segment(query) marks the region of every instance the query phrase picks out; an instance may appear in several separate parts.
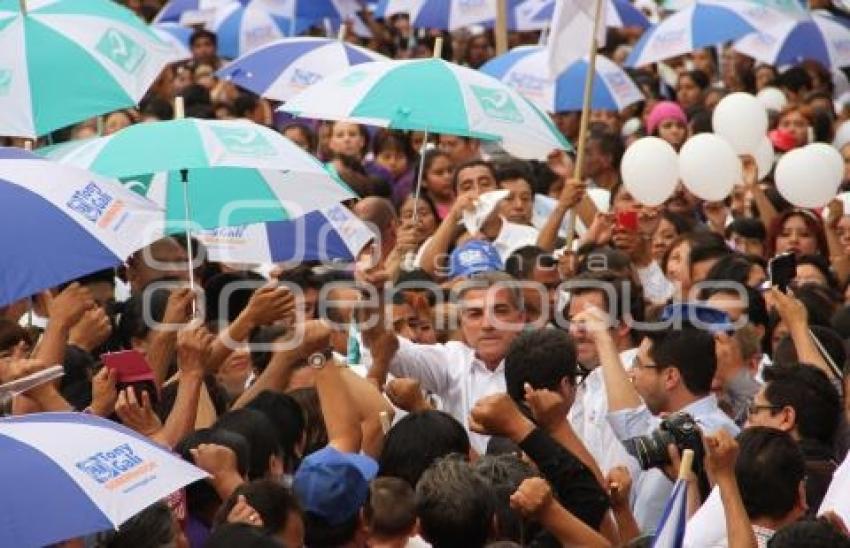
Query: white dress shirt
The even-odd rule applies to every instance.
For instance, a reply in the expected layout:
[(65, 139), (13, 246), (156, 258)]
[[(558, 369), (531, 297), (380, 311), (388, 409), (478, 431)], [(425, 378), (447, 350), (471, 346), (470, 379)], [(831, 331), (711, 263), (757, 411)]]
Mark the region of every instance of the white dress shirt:
[(568, 415), (568, 419), (577, 435), (582, 441), (605, 475), (616, 466), (622, 465), (628, 468), (634, 485), (641, 472), (640, 467), (636, 459), (629, 454), (616, 435), (612, 427), (607, 421), (608, 407), (604, 379), (601, 368), (597, 366), (577, 387), (575, 399)]
[[(633, 512), (641, 531), (648, 532), (654, 531), (663, 513), (664, 507), (672, 490), (673, 484), (660, 469), (655, 468), (644, 472), (635, 483), (636, 495)], [(638, 408), (609, 412), (607, 418), (619, 440), (624, 440), (639, 436), (647, 435), (657, 429), (661, 422), (660, 418), (652, 415), (645, 405), (641, 404)], [(719, 408), (715, 396), (709, 395), (684, 407), (679, 411), (689, 413), (705, 433), (710, 434), (722, 429), (736, 437), (740, 430), (732, 419)]]
[[(390, 364), (390, 373), (397, 377), (407, 377), (419, 380), (423, 388), (437, 395), (442, 402), (441, 409), (450, 414), (468, 429), (468, 419), (472, 408), (478, 400), (492, 394), (506, 392), (503, 360), (494, 371), (489, 370), (482, 361), (475, 357), (474, 349), (461, 342), (451, 341), (444, 344), (424, 345), (414, 343), (399, 336), (399, 348)], [(469, 432), (472, 447), (482, 455), (485, 451), (489, 437)]]

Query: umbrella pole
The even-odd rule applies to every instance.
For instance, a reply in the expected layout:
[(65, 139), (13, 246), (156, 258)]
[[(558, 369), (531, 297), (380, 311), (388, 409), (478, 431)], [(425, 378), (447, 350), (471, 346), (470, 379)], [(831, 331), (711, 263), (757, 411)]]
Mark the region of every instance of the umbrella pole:
[(26, 0), (19, 0), (21, 14), (25, 16), (27, 15), (27, 9)]
[[(593, 30), (591, 36), (591, 40), (587, 71), (585, 79), (583, 101), (579, 132), (579, 139), (574, 179), (582, 180), (584, 159), (586, 152), (587, 137), (596, 64), (598, 45), (596, 36), (600, 23), (602, 8), (602, 3), (606, 0), (596, 0)], [(569, 218), (565, 249), (571, 252), (575, 234), (578, 206), (574, 206)]]
[[(193, 264), (194, 254), (192, 242), (191, 227), (191, 211), (189, 197), (188, 169), (181, 169), (180, 174), (183, 191), (185, 223), (185, 231), (187, 250), (187, 263), (190, 289), (195, 292), (195, 284)], [(194, 298), (192, 301), (192, 312), (194, 317), (196, 311), (196, 306)]]
[[(424, 131), (424, 136), (422, 145), (420, 149), (420, 159), (416, 184), (414, 192), (414, 199), (413, 222), (415, 227), (418, 222), (418, 208), (421, 192), (421, 187), (424, 171), (424, 156), (427, 149), (429, 134), (427, 126)], [(412, 252), (407, 252), (404, 258), (403, 269), (409, 272), (415, 269), (415, 254)], [(443, 42), (441, 37), (437, 37), (435, 41), (433, 55), (433, 59), (441, 59)]]
[[(414, 191), (414, 199), (413, 222), (415, 227), (418, 222), (418, 207), (420, 199), (422, 181), (424, 173), (424, 156), (427, 150), (429, 132), (427, 128), (424, 131), (424, 136), (422, 145), (420, 149), (420, 155), (416, 185)], [(404, 270), (409, 272), (415, 270), (415, 253), (409, 252), (405, 254), (403, 266)]]

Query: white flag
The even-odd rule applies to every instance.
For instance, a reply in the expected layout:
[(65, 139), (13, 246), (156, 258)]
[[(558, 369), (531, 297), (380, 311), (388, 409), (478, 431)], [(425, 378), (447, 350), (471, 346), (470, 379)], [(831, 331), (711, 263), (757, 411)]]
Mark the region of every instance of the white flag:
[(594, 23), (597, 6), (597, 2), (602, 2), (596, 33), (597, 47), (605, 46), (606, 20), (605, 11), (607, 0), (556, 0), (555, 8), (551, 23), (549, 39), (547, 44), (550, 75), (554, 76), (559, 74), (574, 62), (585, 57), (589, 54), (591, 36), (594, 31)]
[(821, 515), (828, 511), (832, 511), (839, 515), (845, 523), (850, 523), (850, 455), (848, 455), (843, 462), (835, 471), (831, 482), (822, 502), (822, 503), (817, 515)]

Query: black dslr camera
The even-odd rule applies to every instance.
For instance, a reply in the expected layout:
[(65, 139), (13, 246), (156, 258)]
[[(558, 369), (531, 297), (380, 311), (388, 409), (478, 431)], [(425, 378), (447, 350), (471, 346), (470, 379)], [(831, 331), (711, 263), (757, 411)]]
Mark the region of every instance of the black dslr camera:
[(623, 442), (628, 452), (637, 459), (643, 470), (645, 470), (671, 463), (667, 448), (669, 444), (674, 444), (681, 454), (685, 449), (692, 449), (694, 453), (694, 469), (698, 476), (702, 466), (705, 453), (698, 427), (692, 416), (684, 412), (678, 412), (668, 416), (661, 422), (660, 427), (648, 435), (634, 437)]

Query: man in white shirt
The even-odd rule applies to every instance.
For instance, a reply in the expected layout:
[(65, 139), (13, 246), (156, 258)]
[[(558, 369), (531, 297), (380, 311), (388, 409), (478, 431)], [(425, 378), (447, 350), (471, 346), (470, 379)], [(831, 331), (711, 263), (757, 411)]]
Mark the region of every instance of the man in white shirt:
[(628, 297), (627, 282), (609, 271), (596, 273), (586, 273), (570, 280), (567, 285), (570, 295), (568, 316), (571, 321), (571, 334), (576, 344), (578, 366), (584, 373), (576, 391), (575, 399), (568, 416), (571, 424), (599, 465), (602, 472), (607, 474), (611, 468), (621, 465), (627, 466), (635, 482), (641, 470), (637, 461), (626, 452), (607, 420), (608, 404), (604, 380), (595, 343), (591, 335), (572, 320), (591, 306), (615, 314), (617, 320), (609, 329), (609, 333), (617, 348), (629, 361), (634, 353), (634, 346), (630, 324), (624, 320), (629, 314), (636, 315), (641, 310), (642, 302), (633, 307), (623, 299)]
[[(655, 330), (648, 332), (640, 345), (631, 370), (628, 374), (620, 361), (618, 350), (609, 330), (610, 322), (606, 314), (597, 308), (589, 308), (576, 317), (576, 321), (583, 324), (595, 342), (604, 378), (608, 402), (608, 421), (621, 442), (635, 437), (649, 435), (659, 427), (661, 414), (684, 412), (690, 413), (704, 432), (711, 434), (722, 428), (735, 437), (739, 431), (732, 419), (719, 409), (716, 399), (710, 392), (711, 384), (716, 368), (715, 339), (711, 332), (696, 328), (689, 320), (699, 316), (703, 327), (708, 323), (699, 313), (711, 310), (718, 319), (715, 324), (719, 328), (729, 325), (728, 316), (717, 310), (690, 304), (668, 306)], [(641, 475), (636, 483), (635, 518), (643, 531), (652, 531), (657, 526), (673, 484), (659, 469), (652, 469)]]
[[(391, 347), (388, 337), (397, 341), (398, 347), (390, 363), (389, 371), (393, 376), (414, 378), (420, 381), (422, 388), (436, 394), (442, 402), (442, 410), (448, 412), (467, 427), (471, 409), (479, 399), (491, 394), (505, 392), (504, 358), (511, 343), (524, 327), (525, 318), (521, 293), (515, 281), (509, 275), (498, 272), (482, 273), (462, 283), (458, 292), (458, 303), (460, 307), (460, 326), (465, 342), (453, 341), (444, 344), (420, 345), (383, 330), (383, 325), (364, 333), (364, 341), (369, 346), (379, 340)], [(488, 437), (470, 433), (472, 447), (481, 453), (485, 452)]]

